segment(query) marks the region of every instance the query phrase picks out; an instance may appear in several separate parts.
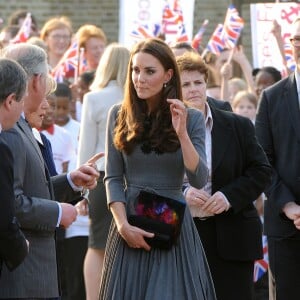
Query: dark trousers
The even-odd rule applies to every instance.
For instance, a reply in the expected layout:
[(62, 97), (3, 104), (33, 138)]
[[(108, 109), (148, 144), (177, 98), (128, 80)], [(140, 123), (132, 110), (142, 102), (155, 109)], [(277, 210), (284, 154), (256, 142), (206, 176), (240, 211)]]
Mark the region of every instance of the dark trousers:
[(276, 300), (296, 300), (300, 299), (300, 278), (299, 274), (300, 266), (300, 239), (299, 234), (297, 236), (289, 238), (278, 238), (268, 237), (269, 263), (275, 282), (276, 296)]
[(75, 236), (77, 237), (68, 238), (64, 240), (64, 253), (63, 257), (64, 259), (65, 281), (67, 298), (65, 299), (72, 300), (86, 300), (86, 295), (84, 279), (83, 268), (84, 261), (88, 245), (88, 236)]
[(194, 221), (201, 239), (204, 248), (214, 284), (217, 298), (219, 300), (253, 300), (253, 285), (254, 287), (253, 279), (254, 261), (237, 261), (227, 260), (221, 257), (220, 253), (218, 252), (216, 228), (214, 217), (202, 221), (198, 218), (194, 218)]
[(12, 298), (6, 299), (2, 298), (2, 300), (59, 300), (62, 298), (58, 297), (54, 297), (56, 298)]
[(258, 279), (258, 281), (254, 283), (254, 300), (269, 300), (269, 289), (268, 276), (268, 272), (266, 272), (262, 277)]

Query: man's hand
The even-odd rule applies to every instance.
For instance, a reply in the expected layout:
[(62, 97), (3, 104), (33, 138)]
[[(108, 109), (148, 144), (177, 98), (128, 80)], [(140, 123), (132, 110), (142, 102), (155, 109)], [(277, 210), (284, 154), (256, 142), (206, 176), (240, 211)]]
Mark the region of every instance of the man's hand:
[(104, 152), (102, 152), (95, 155), (91, 158), (84, 164), (75, 170), (69, 173), (72, 181), (76, 186), (81, 187), (88, 189), (94, 189), (97, 185), (97, 180), (99, 177), (99, 171), (97, 170), (96, 161), (100, 158), (104, 156)]
[(60, 225), (65, 228), (69, 227), (76, 219), (77, 215), (77, 211), (75, 207), (73, 205), (66, 203), (60, 203), (62, 211)]
[(88, 200), (86, 199), (82, 199), (84, 200), (79, 201), (75, 206), (76, 209), (79, 216), (80, 215), (84, 216), (88, 215)]
[(287, 202), (283, 208), (283, 211), (287, 217), (293, 221), (294, 221), (294, 224), (297, 229), (300, 230), (300, 206), (294, 202)]
[(215, 192), (202, 207), (204, 211), (207, 211), (213, 214), (218, 214), (223, 213), (223, 212), (228, 210), (230, 206), (229, 202), (226, 199), (223, 193), (219, 191)]
[(197, 189), (191, 186), (192, 187), (189, 187), (187, 192), (185, 198), (189, 206), (196, 206), (200, 207), (203, 206), (210, 197), (210, 195), (202, 189)]

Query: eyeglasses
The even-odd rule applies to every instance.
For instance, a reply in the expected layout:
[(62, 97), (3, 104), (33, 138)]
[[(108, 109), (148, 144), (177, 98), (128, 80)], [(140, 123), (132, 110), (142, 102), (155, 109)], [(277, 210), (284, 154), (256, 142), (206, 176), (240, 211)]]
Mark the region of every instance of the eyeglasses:
[(71, 36), (69, 35), (62, 35), (56, 34), (54, 35), (50, 35), (49, 37), (54, 40), (70, 40), (71, 38)]
[(290, 41), (293, 46), (300, 46), (300, 37), (293, 37), (295, 38), (291, 38)]

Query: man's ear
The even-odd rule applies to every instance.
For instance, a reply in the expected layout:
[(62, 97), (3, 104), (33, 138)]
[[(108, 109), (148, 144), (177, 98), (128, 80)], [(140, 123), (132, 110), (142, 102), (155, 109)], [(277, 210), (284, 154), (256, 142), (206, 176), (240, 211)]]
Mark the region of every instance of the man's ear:
[(37, 92), (39, 90), (40, 80), (41, 75), (39, 74), (35, 75), (34, 75), (29, 79), (28, 84), (28, 90), (31, 89), (33, 93), (34, 92)]
[(12, 93), (8, 95), (3, 103), (3, 106), (8, 110), (10, 110), (12, 106), (14, 101), (16, 100), (16, 94), (14, 93)]

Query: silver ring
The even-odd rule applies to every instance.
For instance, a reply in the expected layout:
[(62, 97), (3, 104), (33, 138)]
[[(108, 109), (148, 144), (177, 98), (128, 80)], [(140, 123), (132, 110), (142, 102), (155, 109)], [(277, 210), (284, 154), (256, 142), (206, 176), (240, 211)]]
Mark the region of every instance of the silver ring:
[(214, 200), (214, 206), (218, 205), (217, 204), (216, 200), (215, 202)]

